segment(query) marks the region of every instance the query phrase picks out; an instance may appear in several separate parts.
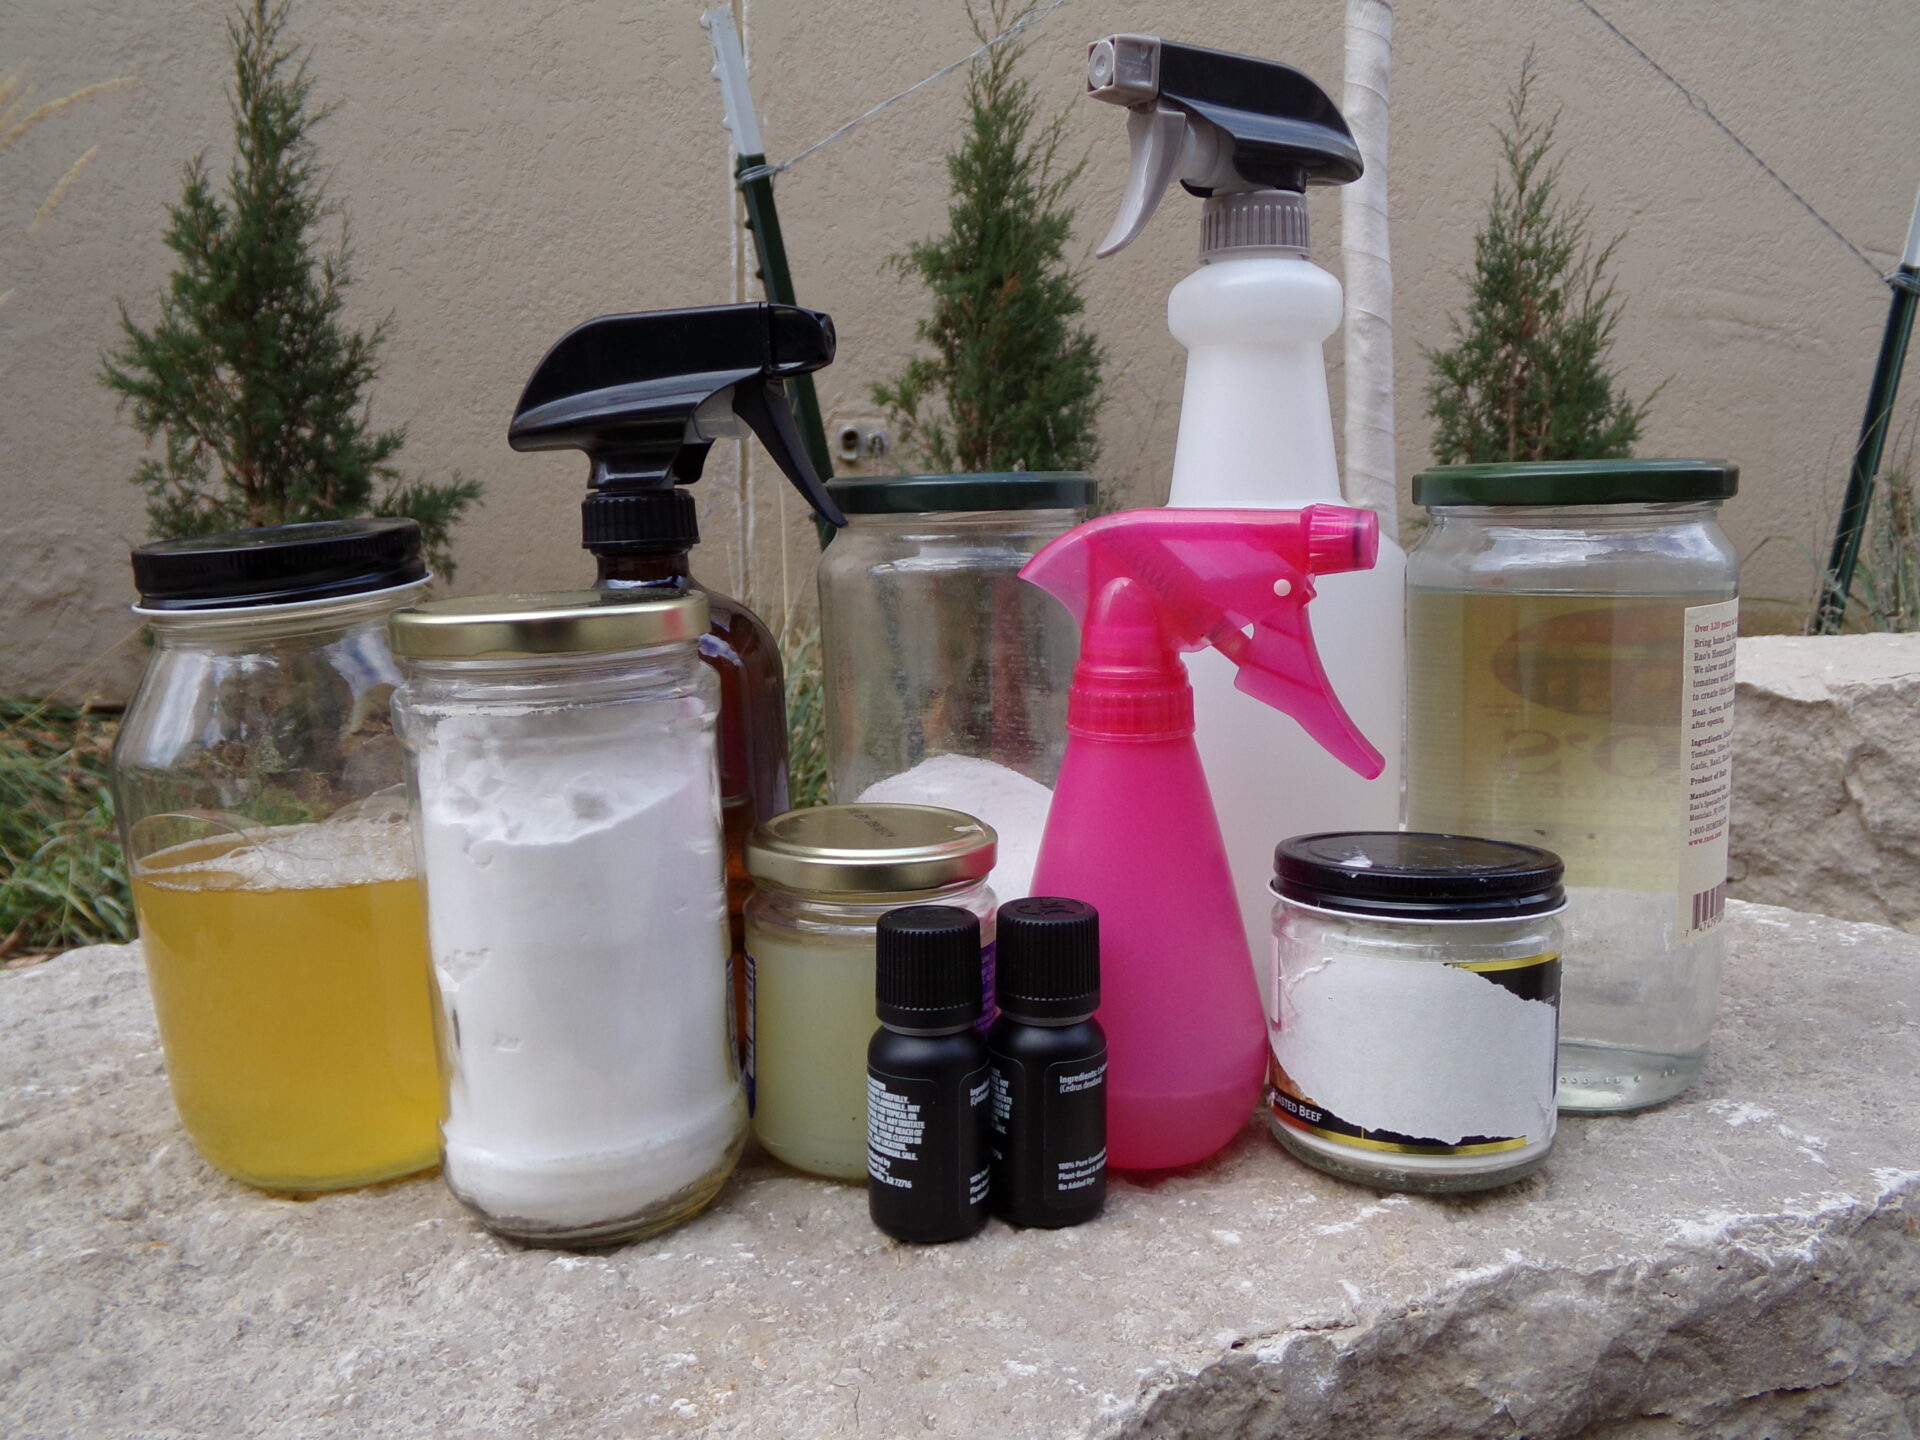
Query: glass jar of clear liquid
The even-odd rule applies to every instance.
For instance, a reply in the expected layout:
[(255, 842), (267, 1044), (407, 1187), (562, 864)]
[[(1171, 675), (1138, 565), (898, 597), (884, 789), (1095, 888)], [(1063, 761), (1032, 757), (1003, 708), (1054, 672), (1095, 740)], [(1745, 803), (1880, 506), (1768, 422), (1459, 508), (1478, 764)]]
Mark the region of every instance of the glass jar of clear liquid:
[(1546, 847), (1564, 857), (1568, 895), (1558, 1101), (1564, 1111), (1632, 1111), (1682, 1093), (1704, 1067), (1723, 957), (1738, 558), (1716, 519), (1720, 504), (1736, 492), (1737, 467), (1716, 460), (1613, 460), (1442, 467), (1416, 476), (1413, 495), (1433, 520), (1408, 562), (1407, 822), (1412, 829), (1472, 834)]
[(281, 526), (144, 545), (133, 552), (134, 575), (154, 648), (115, 745), (114, 786), (135, 907), (175, 1105), (197, 1150), (220, 1171), (261, 1188), (298, 1193), (336, 1189), (402, 1176), (437, 1163), (439, 1100), (424, 908), (412, 848), (403, 756), (388, 709), (401, 675), (387, 645), (387, 618), (426, 586), (417, 525), (403, 520), (353, 520)]
[[(1072, 619), (1058, 603), (1017, 576), (1037, 551), (1083, 520), (1096, 495), (1095, 481), (1079, 474), (1022, 473), (998, 475), (909, 476), (835, 481), (828, 487), (851, 521), (825, 550), (818, 570), (829, 777), (833, 799), (957, 804), (979, 780), (964, 761), (990, 761), (1046, 788), (1054, 783), (1064, 750), (1066, 697), (1079, 640)], [(933, 788), (870, 794), (873, 787), (917, 770)], [(990, 823), (1002, 825), (1002, 817), (975, 810)]]

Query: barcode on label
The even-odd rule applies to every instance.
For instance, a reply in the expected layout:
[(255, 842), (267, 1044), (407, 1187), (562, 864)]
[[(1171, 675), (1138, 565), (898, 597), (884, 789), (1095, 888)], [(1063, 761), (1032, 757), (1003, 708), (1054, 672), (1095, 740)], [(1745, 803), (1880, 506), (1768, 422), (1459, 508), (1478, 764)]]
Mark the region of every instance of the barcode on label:
[(1692, 897), (1692, 921), (1690, 929), (1695, 930), (1710, 928), (1719, 922), (1724, 915), (1728, 883), (1724, 881), (1709, 889), (1695, 893)]

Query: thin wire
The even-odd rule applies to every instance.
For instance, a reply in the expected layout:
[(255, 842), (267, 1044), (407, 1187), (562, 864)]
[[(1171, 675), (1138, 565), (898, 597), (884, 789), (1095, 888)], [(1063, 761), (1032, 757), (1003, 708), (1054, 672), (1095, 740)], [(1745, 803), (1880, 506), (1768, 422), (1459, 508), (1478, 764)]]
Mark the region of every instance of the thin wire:
[(1820, 225), (1836, 238), (1877, 277), (1882, 276), (1882, 269), (1858, 246), (1829, 221), (1735, 132), (1715, 114), (1705, 100), (1692, 92), (1588, 0), (1574, 0), (1671, 85), (1689, 104), (1712, 123)]
[(1067, 0), (1052, 0), (1042, 7), (1030, 10), (1001, 32), (986, 41), (970, 53), (947, 65), (842, 125), (818, 141), (783, 162), (755, 166), (741, 172), (736, 178), (739, 184), (775, 175), (789, 169), (815, 152), (835, 142), (857, 127), (923, 88), (940, 80), (971, 63), (998, 45), (1045, 19), (1064, 4)]

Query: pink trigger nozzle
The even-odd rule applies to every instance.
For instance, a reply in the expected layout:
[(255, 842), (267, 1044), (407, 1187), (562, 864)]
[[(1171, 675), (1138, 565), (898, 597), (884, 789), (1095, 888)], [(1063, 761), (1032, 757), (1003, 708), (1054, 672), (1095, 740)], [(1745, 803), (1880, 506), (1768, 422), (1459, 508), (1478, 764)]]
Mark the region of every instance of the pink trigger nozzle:
[(1307, 568), (1310, 573), (1324, 575), (1371, 569), (1376, 563), (1379, 546), (1379, 521), (1373, 512), (1340, 506), (1314, 505), (1307, 508)]

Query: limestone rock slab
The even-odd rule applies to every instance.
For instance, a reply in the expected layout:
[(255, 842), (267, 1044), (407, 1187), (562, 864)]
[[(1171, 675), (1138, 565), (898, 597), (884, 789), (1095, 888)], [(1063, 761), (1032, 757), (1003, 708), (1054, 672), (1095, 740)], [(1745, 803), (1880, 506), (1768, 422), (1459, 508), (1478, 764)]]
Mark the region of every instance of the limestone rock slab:
[(1076, 1231), (1018, 1232), (997, 1223), (968, 1243), (916, 1250), (871, 1229), (861, 1192), (750, 1161), (711, 1212), (658, 1239), (595, 1255), (523, 1250), (482, 1233), (432, 1177), (297, 1203), (226, 1182), (199, 1162), (173, 1120), (138, 955), (124, 947), (88, 950), (0, 978), (0, 1435), (29, 1437), (561, 1437), (1083, 1436), (1496, 1437), (1905, 1437), (1920, 1426), (1920, 937), (1869, 925), (1736, 904), (1723, 1012), (1708, 1073), (1694, 1095), (1639, 1116), (1569, 1120), (1543, 1174), (1506, 1191), (1464, 1200), (1403, 1197), (1343, 1185), (1298, 1166), (1254, 1126), (1216, 1163), (1146, 1181), (1116, 1180), (1108, 1215)]
[(1750, 638), (1739, 641), (1730, 892), (1742, 898), (1920, 931), (1920, 634)]

